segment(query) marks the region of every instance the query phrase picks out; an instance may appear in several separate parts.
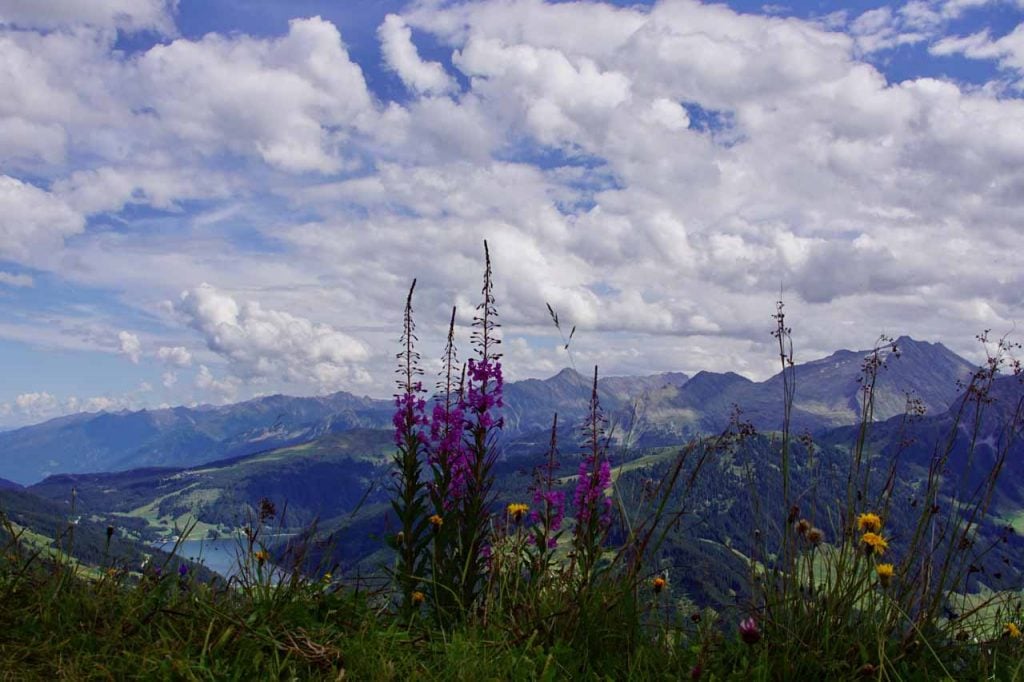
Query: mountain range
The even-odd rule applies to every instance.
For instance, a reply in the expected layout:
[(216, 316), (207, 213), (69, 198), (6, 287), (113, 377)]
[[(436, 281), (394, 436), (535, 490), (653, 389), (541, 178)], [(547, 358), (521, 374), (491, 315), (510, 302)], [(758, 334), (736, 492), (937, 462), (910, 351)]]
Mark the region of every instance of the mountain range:
[[(55, 474), (121, 471), (145, 467), (186, 467), (311, 442), (323, 436), (360, 428), (389, 428), (393, 403), (340, 392), (320, 397), (268, 396), (226, 406), (74, 414), (0, 434), (0, 476), (23, 486)], [(699, 372), (691, 378), (677, 371), (641, 377), (604, 377), (599, 380), (599, 394), (603, 409), (620, 437), (629, 433), (633, 444), (656, 445), (699, 434), (719, 432), (728, 422), (735, 405), (745, 418), (764, 431), (781, 427), (782, 375), (757, 383), (734, 373)], [(943, 346), (902, 337), (896, 341), (901, 355), (880, 374), (875, 393), (875, 418), (881, 420), (903, 412), (906, 392), (914, 394), (930, 412), (945, 410), (956, 396), (958, 383), (971, 375), (972, 365)], [(867, 351), (841, 350), (827, 357), (793, 367), (797, 390), (793, 414), (793, 430), (817, 431), (856, 422), (860, 413), (858, 375)], [(567, 368), (546, 380), (531, 379), (505, 383), (505, 436), (511, 443), (544, 440), (555, 412), (567, 433), (584, 417), (589, 403), (592, 378)]]
[[(281, 512), (274, 522), (285, 535), (300, 533), (311, 523), (317, 522), (319, 559), (339, 570), (374, 570), (387, 561), (383, 538), (393, 531), (387, 490), (391, 471), (391, 432), (385, 429), (356, 429), (322, 436), (311, 442), (187, 468), (150, 468), (119, 472), (54, 475), (21, 491), (69, 513), (117, 528), (119, 534), (149, 543), (176, 536), (194, 520), (200, 538), (234, 537), (252, 521), (262, 498), (272, 501)], [(1007, 455), (989, 514), (978, 525), (978, 546), (998, 549), (979, 556), (979, 581), (996, 590), (1021, 579), (1024, 551), (1024, 442), (1005, 428), (1024, 399), (1024, 385), (1014, 376), (996, 381), (972, 448), (970, 434), (974, 404), (968, 401), (957, 430), (952, 429), (966, 397), (961, 393), (947, 410), (909, 419), (901, 415), (874, 424), (869, 431), (868, 452), (874, 474), (865, 495), (870, 509), (886, 481), (890, 464), (895, 467), (886, 530), (895, 551), (911, 537), (921, 488), (940, 445), (951, 444), (939, 499), (943, 514), (961, 507), (955, 498), (964, 490), (972, 491), (1005, 447)], [(750, 553), (750, 529), (767, 520), (767, 530), (778, 531), (779, 519), (758, 520), (762, 509), (780, 509), (782, 499), (776, 434), (753, 434), (740, 449), (711, 449), (699, 476), (694, 472), (688, 501), (672, 501), (691, 510), (666, 544), (661, 561), (683, 583), (720, 600), (744, 584), (744, 557)], [(811, 459), (803, 443), (793, 443), (791, 476), (801, 513), (816, 519), (834, 538), (857, 428), (845, 426), (822, 430), (815, 438), (815, 456)], [(618, 494), (635, 515), (643, 515), (646, 486), (665, 477), (683, 443), (612, 452)], [(532, 469), (544, 460), (546, 443), (536, 442), (497, 462), (495, 490), (497, 508), (527, 498)], [(569, 487), (580, 456), (572, 441), (561, 446), (560, 485)], [(1004, 535), (1012, 527), (1018, 534)]]
[[(0, 494), (0, 505), (37, 499), (48, 519), (77, 517), (100, 528), (111, 525), (123, 539), (151, 543), (177, 535), (194, 520), (199, 537), (234, 537), (251, 521), (261, 499), (271, 500), (281, 512), (275, 521), (284, 533), (300, 533), (313, 521), (325, 536), (316, 550), (329, 566), (372, 570), (386, 560), (382, 539), (389, 531), (387, 488), (391, 469), (390, 402), (341, 393), (320, 398), (268, 397), (222, 407), (76, 415), (0, 435), (0, 474), (29, 486)], [(782, 376), (757, 383), (733, 373), (699, 372), (692, 377), (678, 373), (600, 379), (598, 393), (612, 430), (617, 432), (612, 460), (624, 497), (658, 479), (690, 437), (717, 433), (728, 425), (735, 405), (759, 432), (741, 452), (714, 452), (693, 487), (693, 513), (667, 543), (661, 560), (666, 567), (685, 567), (686, 577), (724, 599), (743, 582), (744, 539), (757, 515), (752, 494), (767, 508), (780, 502), (777, 431), (781, 417)], [(972, 373), (971, 365), (941, 345), (901, 338), (877, 381), (875, 419), (868, 442), (873, 459), (897, 462), (890, 530), (897, 546), (908, 531), (914, 512), (912, 501), (934, 458), (937, 443), (951, 443), (943, 495), (944, 509), (956, 509), (954, 494), (990, 468), (999, 449), (1009, 447), (1000, 484), (993, 497), (993, 514), (978, 531), (1003, 549), (980, 564), (1004, 580), (1021, 576), (1004, 566), (1024, 561), (1024, 544), (1019, 535), (1003, 542), (1000, 535), (1008, 526), (1024, 532), (1024, 442), (1005, 429), (1024, 395), (1024, 385), (1014, 377), (996, 380), (973, 448), (962, 420), (953, 440), (946, 439), (966, 398), (958, 384)], [(793, 490), (816, 490), (821, 499), (800, 501), (805, 513), (828, 519), (843, 487), (860, 409), (859, 369), (868, 352), (839, 351), (830, 357), (792, 367), (795, 382), (794, 427), (812, 431), (817, 450), (814, 460), (794, 443)], [(524, 500), (532, 468), (544, 460), (553, 412), (559, 413), (561, 476), (572, 474), (579, 459), (574, 430), (587, 409), (593, 379), (567, 368), (549, 379), (506, 383), (503, 456), (496, 466), (496, 504)], [(11, 465), (45, 451), (62, 453), (63, 472), (45, 477)], [(905, 419), (906, 392), (913, 392), (928, 413)], [(93, 457), (77, 461), (74, 444), (84, 444)], [(0, 488), (19, 486), (5, 479)]]

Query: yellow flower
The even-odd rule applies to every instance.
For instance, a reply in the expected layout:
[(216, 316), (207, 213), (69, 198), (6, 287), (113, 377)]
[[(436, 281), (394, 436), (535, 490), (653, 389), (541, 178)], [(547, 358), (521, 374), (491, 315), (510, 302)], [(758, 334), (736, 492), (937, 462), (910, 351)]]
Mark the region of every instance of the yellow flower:
[(270, 556), (266, 550), (261, 549), (256, 551), (253, 555), (261, 567), (269, 558)]
[(106, 575), (111, 578), (115, 578), (118, 574), (118, 570), (115, 568), (111, 567), (106, 570)]
[(325, 584), (329, 584), (332, 580), (333, 578), (332, 573), (328, 572), (323, 575), (322, 580)]
[(423, 592), (417, 591), (413, 591), (411, 595), (411, 603), (415, 606), (421, 605), (425, 600), (425, 596)]
[(1004, 635), (1009, 637), (1018, 639), (1022, 637), (1022, 633), (1020, 627), (1013, 623), (1014, 622), (1010, 622), (1005, 625), (1004, 630)]
[(876, 571), (880, 584), (884, 587), (888, 587), (894, 574), (894, 566), (890, 563), (881, 563), (876, 566)]
[(881, 518), (876, 514), (868, 512), (859, 515), (856, 522), (859, 530), (863, 532), (877, 533), (881, 530), (882, 524)]
[(888, 547), (888, 543), (886, 539), (880, 535), (873, 532), (866, 532), (861, 539), (866, 554), (871, 555), (882, 555)]
[(666, 582), (665, 578), (659, 576), (653, 579), (652, 584), (653, 589), (656, 594), (660, 593), (665, 586)]
[(429, 517), (429, 523), (433, 526), (435, 530), (440, 530), (443, 524), (443, 519), (439, 514), (435, 514)]
[(529, 509), (528, 505), (520, 503), (512, 503), (507, 506), (507, 513), (514, 521), (519, 522)]

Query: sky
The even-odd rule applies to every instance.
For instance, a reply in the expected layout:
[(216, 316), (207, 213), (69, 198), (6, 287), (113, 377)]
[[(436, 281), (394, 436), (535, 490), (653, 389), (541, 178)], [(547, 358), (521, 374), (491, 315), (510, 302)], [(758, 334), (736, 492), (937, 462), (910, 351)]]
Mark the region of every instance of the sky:
[[(870, 348), (880, 334), (938, 341), (971, 359), (980, 359), (976, 333), (1013, 334), (1024, 309), (1020, 244), (1024, 222), (1024, 0), (911, 0), (904, 2), (559, 2), (540, 0), (0, 0), (0, 386), (0, 428), (10, 428), (73, 412), (232, 402), (270, 393), (311, 395), (343, 390), (381, 398), (391, 395), (404, 299), (414, 276), (416, 321), (426, 370), (435, 369), (453, 304), (463, 358), (481, 285), (484, 240), (491, 251), (507, 378), (547, 377), (571, 362), (609, 375), (711, 370), (764, 378), (778, 370), (771, 334), (775, 300), (784, 299), (798, 363), (844, 348)], [(567, 354), (545, 304), (577, 330)]]

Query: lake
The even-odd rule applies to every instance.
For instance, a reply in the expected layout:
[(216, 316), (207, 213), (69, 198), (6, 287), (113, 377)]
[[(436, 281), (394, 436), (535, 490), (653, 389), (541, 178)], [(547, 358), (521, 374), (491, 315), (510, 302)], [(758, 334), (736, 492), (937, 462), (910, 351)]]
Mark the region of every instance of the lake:
[[(178, 546), (177, 555), (183, 558), (200, 563), (228, 579), (238, 573), (238, 558), (244, 547), (244, 539), (233, 537), (214, 539), (191, 539), (182, 541)], [(174, 548), (174, 540), (157, 544), (156, 548), (169, 552)]]

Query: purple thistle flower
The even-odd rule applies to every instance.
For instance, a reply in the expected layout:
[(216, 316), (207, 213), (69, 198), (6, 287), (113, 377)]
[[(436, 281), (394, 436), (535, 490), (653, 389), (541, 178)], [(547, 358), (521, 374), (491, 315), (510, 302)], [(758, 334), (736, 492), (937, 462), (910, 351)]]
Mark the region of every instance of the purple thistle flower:
[(755, 619), (752, 616), (739, 623), (738, 627), (741, 640), (745, 643), (749, 645), (755, 644), (761, 640), (762, 634)]

